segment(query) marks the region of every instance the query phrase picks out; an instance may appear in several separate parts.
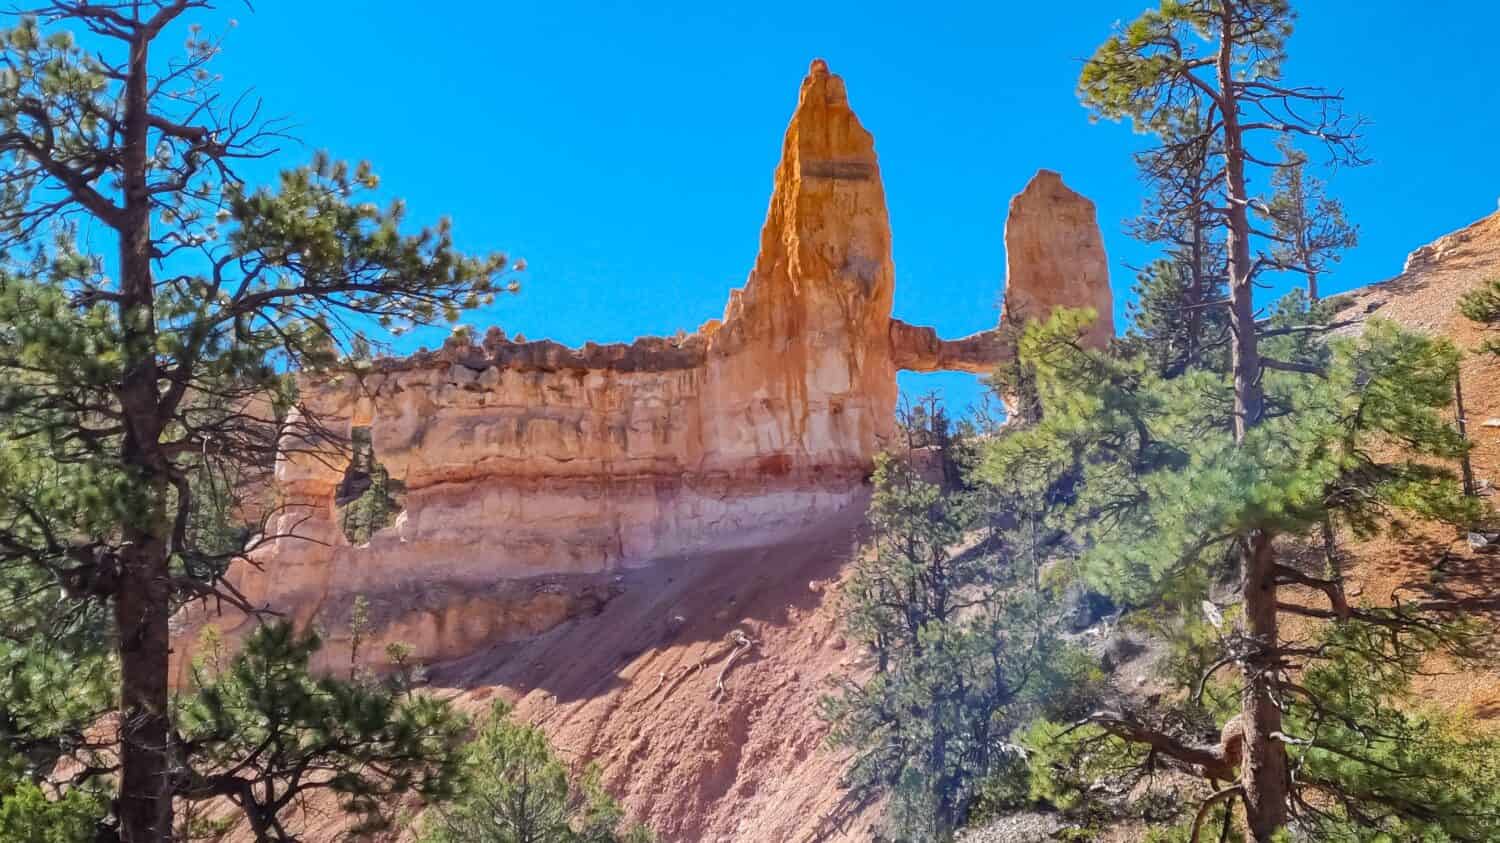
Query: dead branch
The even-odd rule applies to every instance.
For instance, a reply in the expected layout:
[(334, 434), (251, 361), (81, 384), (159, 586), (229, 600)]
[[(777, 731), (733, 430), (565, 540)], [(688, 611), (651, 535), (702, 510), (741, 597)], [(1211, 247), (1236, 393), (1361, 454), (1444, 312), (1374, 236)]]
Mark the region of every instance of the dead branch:
[(1190, 843), (1199, 843), (1202, 824), (1208, 816), (1212, 807), (1219, 802), (1228, 800), (1243, 793), (1242, 787), (1238, 785), (1233, 785), (1217, 792), (1208, 797), (1200, 806), (1195, 816), (1192, 828)]
[(727, 638), (737, 644), (724, 663), (716, 679), (714, 691), (710, 693), (710, 698), (719, 701), (727, 691), (724, 680), (737, 659), (758, 643), (740, 630), (734, 630)]

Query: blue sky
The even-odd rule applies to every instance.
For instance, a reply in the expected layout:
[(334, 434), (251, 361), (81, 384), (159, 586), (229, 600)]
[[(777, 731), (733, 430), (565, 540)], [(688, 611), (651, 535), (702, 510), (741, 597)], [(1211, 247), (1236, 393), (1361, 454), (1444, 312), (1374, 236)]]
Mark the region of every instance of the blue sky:
[[(1123, 236), (1120, 223), (1137, 210), (1141, 194), (1128, 154), (1142, 142), (1122, 125), (1091, 124), (1074, 91), (1080, 63), (1119, 21), (1140, 13), (1144, 0), (1009, 3), (761, 2), (752, 3), (446, 2), (430, 8), (381, 0), (259, 0), (255, 12), (233, 7), (238, 22), (217, 65), (229, 90), (252, 86), (270, 112), (291, 116), (306, 147), (287, 147), (279, 162), (294, 165), (316, 149), (375, 163), (386, 190), (407, 200), (414, 222), (450, 215), (462, 246), (527, 258), (524, 291), (465, 321), (573, 344), (689, 330), (721, 312), (729, 290), (742, 284), (752, 263), (784, 127), (809, 60), (820, 55), (847, 80), (853, 107), (876, 138), (894, 230), (897, 316), (955, 336), (994, 326), (1004, 264), (1002, 236), (1006, 203), (1040, 166), (1053, 169), (1098, 205), (1120, 310), (1134, 273), (1152, 254)], [(1391, 0), (1304, 0), (1287, 77), (1343, 89), (1351, 106), (1373, 120), (1366, 139), (1374, 165), (1338, 173), (1332, 185), (1362, 229), (1362, 244), (1324, 284), (1331, 293), (1392, 276), (1409, 250), (1495, 210), (1500, 191), (1500, 87), (1494, 84), (1493, 32), (1500, 30), (1500, 4), (1437, 0), (1421, 4)], [(902, 386), (915, 392), (939, 385), (960, 408), (977, 394), (969, 376), (906, 376)], [(441, 341), (430, 334), (402, 342), (404, 349)]]

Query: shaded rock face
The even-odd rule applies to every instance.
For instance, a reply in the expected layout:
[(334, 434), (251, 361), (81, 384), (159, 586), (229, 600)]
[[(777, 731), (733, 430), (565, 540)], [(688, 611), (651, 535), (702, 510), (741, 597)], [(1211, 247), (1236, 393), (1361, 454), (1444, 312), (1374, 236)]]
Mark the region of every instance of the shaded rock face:
[[(786, 136), (755, 264), (743, 288), (732, 292), (724, 314), (687, 337), (570, 349), (552, 342), (510, 342), (495, 328), (479, 346), (458, 335), (440, 350), (376, 363), (364, 372), (301, 381), (306, 408), (336, 432), (368, 431), (374, 458), (405, 492), (393, 523), (354, 546), (339, 527), (340, 490), (347, 468), (311, 455), (292, 455), (277, 464), (277, 491), (285, 508), (276, 539), (255, 561), (230, 572), (245, 597), (328, 629), (336, 651), (354, 594), (366, 596), (376, 628), (411, 645), (418, 659), (448, 658), (489, 641), (533, 632), (566, 618), (568, 607), (596, 605), (597, 576), (608, 571), (716, 551), (766, 546), (857, 504), (876, 453), (893, 437), (897, 369), (987, 371), (1014, 353), (993, 330), (952, 342), (891, 318), (894, 281), (890, 230), (873, 139), (850, 109), (844, 82), (819, 59), (804, 80)], [(1062, 305), (1095, 307), (1105, 319), (1092, 339), (1101, 342), (1110, 335), (1107, 269), (1091, 205), (1044, 170), (1011, 204), (1008, 279), (1007, 319)], [(495, 583), (571, 576), (580, 578), (574, 594), (498, 589)], [(412, 596), (414, 586), (464, 596), (465, 617)], [(379, 632), (362, 652), (381, 655)]]

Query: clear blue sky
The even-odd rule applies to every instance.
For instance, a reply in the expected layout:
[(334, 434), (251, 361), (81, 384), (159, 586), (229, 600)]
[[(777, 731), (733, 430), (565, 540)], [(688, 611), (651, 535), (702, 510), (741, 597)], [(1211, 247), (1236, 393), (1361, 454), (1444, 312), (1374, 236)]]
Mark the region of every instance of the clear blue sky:
[[(1038, 167), (1055, 169), (1098, 204), (1120, 309), (1137, 265), (1152, 255), (1121, 235), (1121, 221), (1136, 211), (1141, 196), (1128, 153), (1141, 142), (1122, 126), (1090, 123), (1074, 92), (1079, 63), (1121, 21), (1144, 9), (1144, 0), (1000, 3), (783, 2), (728, 3), (488, 2), (457, 0), (427, 6), (389, 0), (258, 0), (255, 11), (229, 10), (239, 21), (217, 66), (230, 90), (252, 85), (271, 111), (294, 118), (307, 148), (287, 148), (281, 163), (298, 163), (314, 148), (375, 163), (389, 192), (407, 198), (413, 221), (452, 216), (460, 244), (476, 250), (501, 249), (530, 262), (523, 292), (466, 321), (574, 344), (688, 330), (721, 312), (730, 288), (741, 285), (752, 263), (783, 131), (809, 60), (822, 55), (847, 81), (853, 107), (876, 138), (894, 228), (898, 316), (954, 336), (994, 326), (1004, 263), (1002, 236), (1006, 203)], [(1500, 86), (1495, 85), (1494, 33), (1500, 30), (1500, 4), (1443, 0), (1303, 0), (1287, 78), (1344, 89), (1351, 106), (1374, 121), (1367, 135), (1373, 166), (1339, 173), (1332, 184), (1362, 229), (1362, 245), (1325, 284), (1330, 293), (1392, 276), (1409, 250), (1495, 210), (1500, 190)], [(977, 391), (968, 376), (904, 377), (905, 389), (944, 386), (951, 401), (963, 407)], [(440, 342), (432, 333), (401, 345)]]

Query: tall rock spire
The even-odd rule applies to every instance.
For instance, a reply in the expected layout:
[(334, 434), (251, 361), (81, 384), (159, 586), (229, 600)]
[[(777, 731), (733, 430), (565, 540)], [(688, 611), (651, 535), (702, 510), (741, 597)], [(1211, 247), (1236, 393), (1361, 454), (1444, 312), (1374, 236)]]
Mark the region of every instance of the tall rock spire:
[(831, 73), (823, 60), (816, 59), (802, 83), (798, 105), (787, 130), (755, 270), (746, 291), (748, 297), (761, 288), (783, 288), (794, 295), (833, 294), (867, 310), (876, 318), (889, 317), (894, 278), (891, 262), (891, 236), (873, 136), (865, 130), (850, 107), (843, 78)]
[[(895, 372), (888, 335), (894, 284), (890, 229), (873, 139), (851, 109), (844, 81), (816, 58), (801, 85), (798, 104), (787, 128), (756, 262), (743, 289), (733, 293), (713, 350), (723, 358), (711, 394), (756, 398), (747, 411), (761, 437), (781, 422), (787, 445), (813, 465), (863, 465), (892, 431), (896, 395)], [(728, 448), (752, 446), (747, 436), (724, 430), (722, 438)]]
[(1058, 173), (1044, 169), (1038, 171), (1023, 190), (1011, 200), (1005, 232), (1007, 265), (1003, 320), (1045, 319), (1055, 307), (1092, 308), (1098, 315), (1085, 339), (1093, 347), (1103, 347), (1114, 334), (1109, 270), (1094, 203), (1066, 186)]

